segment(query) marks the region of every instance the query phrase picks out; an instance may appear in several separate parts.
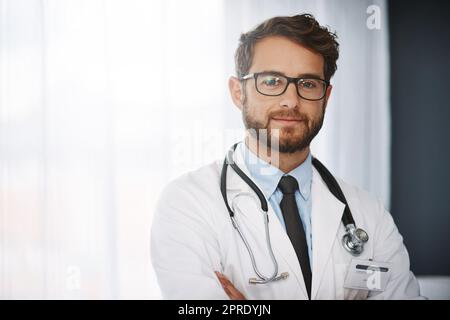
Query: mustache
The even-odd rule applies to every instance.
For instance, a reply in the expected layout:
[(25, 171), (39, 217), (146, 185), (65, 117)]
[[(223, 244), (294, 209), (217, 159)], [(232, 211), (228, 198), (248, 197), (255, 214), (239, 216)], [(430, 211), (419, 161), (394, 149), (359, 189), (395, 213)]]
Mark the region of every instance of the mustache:
[(285, 118), (292, 118), (304, 121), (305, 120), (309, 119), (308, 118), (305, 114), (301, 113), (297, 110), (295, 109), (291, 109), (293, 110), (282, 110), (271, 112), (268, 116), (269, 119), (274, 118), (280, 118), (278, 117)]

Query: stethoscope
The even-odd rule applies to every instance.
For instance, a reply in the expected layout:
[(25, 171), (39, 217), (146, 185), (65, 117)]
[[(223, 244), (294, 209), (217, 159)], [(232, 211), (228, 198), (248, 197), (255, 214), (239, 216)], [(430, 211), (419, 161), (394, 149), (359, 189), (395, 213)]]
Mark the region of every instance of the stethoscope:
[[(233, 159), (234, 153), (238, 143), (236, 143), (228, 151), (224, 161), (221, 173), (221, 181), (220, 186), (222, 195), (233, 225), (237, 231), (245, 245), (249, 254), (253, 268), (258, 278), (249, 278), (249, 284), (265, 284), (274, 281), (285, 279), (289, 276), (289, 272), (284, 272), (278, 275), (278, 264), (273, 252), (270, 237), (268, 225), (268, 206), (267, 201), (261, 190), (257, 186), (236, 164)], [(264, 276), (259, 270), (256, 264), (254, 254), (247, 240), (235, 218), (233, 210), (229, 206), (226, 193), (226, 178), (228, 165), (230, 165), (237, 174), (246, 182), (259, 198), (264, 219), (266, 240), (268, 250), (274, 266), (274, 271), (270, 277)], [(363, 251), (364, 244), (369, 240), (368, 234), (362, 228), (357, 228), (346, 199), (337, 181), (324, 165), (313, 156), (312, 163), (317, 170), (332, 194), (345, 205), (342, 222), (345, 227), (346, 231), (342, 239), (342, 245), (352, 256), (359, 256)]]

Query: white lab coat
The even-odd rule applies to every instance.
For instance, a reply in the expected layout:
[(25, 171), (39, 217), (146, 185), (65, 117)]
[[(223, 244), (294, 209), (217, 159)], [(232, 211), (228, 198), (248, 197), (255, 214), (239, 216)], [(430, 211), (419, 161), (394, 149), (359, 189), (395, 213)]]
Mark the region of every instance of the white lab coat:
[[(173, 180), (163, 191), (156, 209), (151, 232), (151, 254), (152, 262), (164, 299), (228, 299), (213, 271), (221, 271), (247, 299), (308, 299), (300, 266), (296, 254), (285, 230), (269, 204), (269, 230), (274, 253), (279, 265), (279, 272), (289, 272), (289, 278), (267, 284), (249, 284), (249, 278), (256, 276), (247, 250), (237, 232), (233, 227), (219, 188), (222, 161), (218, 161)], [(367, 231), (370, 238), (365, 245), (363, 254), (357, 258), (392, 263), (392, 273), (384, 293), (344, 288), (344, 281), (352, 256), (342, 247), (341, 238), (345, 231), (341, 219), (345, 205), (332, 195), (318, 173), (313, 166), (312, 189), (312, 299), (403, 299), (420, 297), (418, 284), (410, 269), (408, 253), (391, 216), (381, 204), (364, 191), (337, 179), (345, 195), (357, 226)], [(258, 268), (265, 276), (270, 276), (274, 269), (267, 249), (264, 223), (259, 200), (249, 186), (229, 166), (227, 174), (227, 195), (236, 217), (254, 253)], [(249, 176), (241, 154), (236, 152), (234, 161)]]

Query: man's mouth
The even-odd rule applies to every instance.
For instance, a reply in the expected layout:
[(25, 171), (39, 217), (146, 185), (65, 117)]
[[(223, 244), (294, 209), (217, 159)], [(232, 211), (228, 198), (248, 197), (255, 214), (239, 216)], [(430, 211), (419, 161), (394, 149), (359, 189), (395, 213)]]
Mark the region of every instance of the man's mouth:
[(286, 125), (293, 125), (297, 124), (302, 121), (304, 120), (300, 118), (288, 117), (274, 117), (271, 119), (281, 124)]

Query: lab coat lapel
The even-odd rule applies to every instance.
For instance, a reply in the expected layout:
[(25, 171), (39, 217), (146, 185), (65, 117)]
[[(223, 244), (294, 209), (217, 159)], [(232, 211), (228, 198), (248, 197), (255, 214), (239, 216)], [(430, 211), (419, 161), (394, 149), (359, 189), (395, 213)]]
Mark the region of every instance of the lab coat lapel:
[[(227, 173), (227, 195), (230, 205), (235, 203), (240, 214), (244, 216), (245, 220), (252, 222), (248, 227), (253, 232), (257, 232), (265, 238), (265, 233), (261, 210), (259, 206), (259, 200), (254, 192), (234, 171), (230, 166)], [(280, 265), (279, 273), (288, 271), (290, 277), (295, 278), (297, 283), (301, 289), (304, 298), (307, 299), (307, 294), (301, 270), (295, 251), (287, 234), (283, 226), (279, 220), (269, 202), (268, 204), (269, 228), (270, 238), (275, 256), (278, 260), (280, 255), (291, 270), (283, 270)], [(251, 176), (245, 164), (244, 160), (239, 152), (235, 152), (234, 157), (235, 162), (246, 175)], [(253, 195), (254, 201), (234, 201), (236, 198), (246, 194)], [(271, 262), (265, 248), (264, 251), (269, 262)]]
[(326, 266), (331, 256), (331, 251), (337, 237), (337, 233), (340, 226), (345, 205), (333, 196), (314, 167), (313, 172), (312, 188), (311, 192), (312, 198), (312, 238), (313, 242), (312, 249), (313, 254), (312, 287), (312, 299), (316, 298), (322, 280), (324, 276)]

